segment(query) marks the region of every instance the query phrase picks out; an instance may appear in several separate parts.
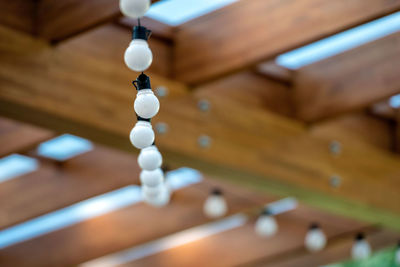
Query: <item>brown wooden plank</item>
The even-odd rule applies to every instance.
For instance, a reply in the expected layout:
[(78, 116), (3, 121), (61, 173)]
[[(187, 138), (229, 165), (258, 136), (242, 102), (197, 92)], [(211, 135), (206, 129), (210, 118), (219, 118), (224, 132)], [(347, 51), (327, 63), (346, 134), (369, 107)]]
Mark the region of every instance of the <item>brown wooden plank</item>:
[(400, 92), (400, 79), (398, 73), (400, 66), (400, 33), (396, 33), (362, 46), (302, 68), (296, 72), (295, 79), (295, 91), (296, 115), (300, 118), (306, 121), (314, 121), (349, 111), (360, 109), (387, 98), (390, 96)]
[(28, 32), (32, 33), (34, 30), (34, 12), (36, 8), (35, 2), (30, 0), (15, 0), (11, 1), (5, 0), (0, 0), (0, 8), (1, 12), (0, 19), (0, 24), (6, 25), (10, 27), (14, 28), (20, 31)]
[(48, 139), (54, 135), (51, 131), (43, 129), (30, 125), (18, 122), (12, 121), (12, 120), (0, 117), (0, 157), (4, 156), (8, 154), (19, 152), (27, 150), (43, 141)]
[(345, 149), (349, 145), (353, 145), (356, 143), (366, 143), (378, 148), (389, 151), (391, 151), (393, 147), (393, 126), (390, 122), (363, 112), (356, 112), (354, 113), (344, 114), (338, 117), (316, 123), (310, 126), (309, 130), (312, 136), (330, 138), (332, 142), (339, 142), (342, 150)]
[(189, 83), (200, 83), (227, 73), (251, 66), (272, 58), (281, 53), (295, 48), (381, 16), (399, 10), (400, 6), (400, 1), (372, 0), (348, 0), (331, 1), (323, 0), (301, 1), (292, 0), (288, 1), (275, 0), (271, 1), (257, 0), (239, 1), (221, 9), (179, 26), (176, 32), (175, 75), (179, 80)]
[(222, 189), (228, 203), (229, 213), (233, 213), (262, 205), (271, 198), (259, 196), (250, 191), (246, 191), (230, 185), (206, 181), (199, 184), (190, 186), (176, 192), (173, 196), (171, 204), (163, 208), (154, 208), (142, 203), (138, 204), (95, 218), (83, 222), (49, 234), (0, 250), (0, 263), (5, 266), (38, 266), (42, 267), (49, 266), (70, 266), (136, 245), (209, 221), (202, 213), (202, 205), (210, 190), (217, 185)]
[(257, 236), (254, 230), (254, 218), (252, 218), (243, 226), (224, 232), (181, 246), (170, 249), (160, 253), (121, 265), (122, 266), (155, 266), (161, 264), (164, 266), (239, 266), (244, 265), (249, 266), (253, 266), (260, 261), (265, 262), (265, 261), (288, 257), (295, 252), (300, 251), (304, 254), (308, 254), (303, 247), (304, 237), (308, 228), (311, 219), (321, 220), (323, 224), (325, 233), (329, 239), (335, 236), (345, 233), (357, 231), (363, 225), (353, 221), (317, 212), (301, 206), (299, 209), (277, 216), (279, 231), (276, 235), (270, 238), (264, 238)]
[(0, 229), (64, 207), (94, 196), (134, 183), (138, 183), (138, 178), (140, 169), (137, 165), (135, 156), (111, 149), (100, 146), (96, 146), (94, 150), (78, 156), (69, 160), (61, 166), (42, 162), (39, 170), (7, 181), (1, 184), (0, 189)]
[[(346, 236), (335, 239), (328, 243), (327, 248), (321, 252), (316, 254), (306, 254), (294, 256), (290, 255), (284, 259), (278, 262), (274, 262), (270, 264), (265, 264), (251, 265), (253, 266), (276, 267), (314, 267), (341, 262), (351, 258), (350, 254), (353, 240), (350, 236)], [(372, 247), (373, 251), (376, 251), (396, 244), (400, 235), (386, 230), (370, 233), (367, 238)]]

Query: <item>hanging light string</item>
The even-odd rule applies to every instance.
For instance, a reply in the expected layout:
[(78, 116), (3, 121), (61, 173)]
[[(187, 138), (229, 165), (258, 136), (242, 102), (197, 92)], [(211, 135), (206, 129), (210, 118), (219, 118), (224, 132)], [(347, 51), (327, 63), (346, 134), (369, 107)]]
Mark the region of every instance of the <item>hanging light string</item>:
[(137, 122), (131, 131), (130, 136), (130, 140), (133, 146), (141, 150), (138, 157), (138, 164), (142, 170), (140, 174), (140, 179), (142, 186), (142, 195), (145, 202), (154, 206), (165, 206), (169, 201), (170, 197), (170, 193), (165, 183), (164, 174), (161, 168), (162, 162), (162, 156), (155, 144), (155, 135), (151, 123), (151, 119), (158, 113), (160, 104), (158, 99), (154, 94), (151, 88), (150, 77), (143, 72), (151, 66), (153, 58), (152, 52), (149, 47), (147, 42), (151, 35), (151, 31), (141, 25), (141, 17), (145, 15), (151, 4), (150, 0), (120, 0), (120, 9), (125, 16), (137, 19), (137, 26), (133, 26), (132, 39), (124, 55), (124, 60), (129, 69), (141, 73), (132, 83), (136, 90), (137, 94), (134, 103), (134, 108), (137, 118)]

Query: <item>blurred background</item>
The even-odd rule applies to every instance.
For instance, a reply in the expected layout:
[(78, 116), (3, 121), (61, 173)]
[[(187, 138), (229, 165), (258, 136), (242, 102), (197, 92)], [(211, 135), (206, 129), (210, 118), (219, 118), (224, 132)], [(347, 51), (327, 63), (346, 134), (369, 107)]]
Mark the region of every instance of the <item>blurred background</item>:
[(137, 119), (132, 105), (137, 92), (131, 83), (139, 75), (125, 67), (123, 55), (132, 38), (132, 29), (138, 21), (121, 15), (118, 0), (0, 0), (0, 266), (87, 266), (251, 266), (284, 267), (342, 266), (387, 267), (400, 266), (400, 16), (400, 0), (155, 0), (140, 23), (152, 31), (149, 43), (154, 59), (146, 74), (150, 76), (152, 88), (160, 103), (160, 113), (151, 121), (156, 137), (156, 143), (163, 156), (163, 169), (170, 193), (169, 204), (156, 207), (143, 202), (137, 159), (139, 151), (130, 144), (129, 134)]

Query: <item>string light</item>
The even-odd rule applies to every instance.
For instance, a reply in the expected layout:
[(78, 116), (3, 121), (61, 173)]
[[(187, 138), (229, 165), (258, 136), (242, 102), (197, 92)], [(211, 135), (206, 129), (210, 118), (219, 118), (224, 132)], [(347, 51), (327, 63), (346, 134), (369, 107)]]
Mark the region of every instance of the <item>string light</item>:
[(150, 6), (151, 2), (150, 0), (120, 0), (120, 9), (123, 14), (128, 17), (135, 18), (139, 18), (145, 15), (145, 14), (148, 10)]
[(206, 200), (204, 204), (203, 209), (205, 215), (210, 218), (216, 218), (224, 216), (227, 212), (227, 205), (225, 199), (221, 190), (216, 188), (214, 189), (213, 189), (211, 193)]
[(147, 42), (152, 32), (140, 24), (140, 17), (144, 16), (151, 4), (150, 0), (120, 0), (120, 8), (122, 13), (126, 16), (133, 18), (138, 19), (138, 25), (133, 28), (132, 40), (129, 45), (124, 54), (124, 59), (125, 63), (130, 69), (141, 73), (133, 83), (137, 90), (137, 94), (134, 103), (134, 109), (138, 120), (130, 133), (130, 140), (133, 146), (141, 150), (138, 159), (138, 163), (142, 170), (140, 174), (140, 180), (142, 184), (142, 196), (144, 201), (151, 205), (159, 207), (166, 205), (170, 199), (170, 191), (164, 181), (164, 173), (160, 168), (162, 164), (162, 156), (154, 144), (155, 136), (150, 120), (158, 113), (160, 106), (159, 100), (154, 94), (151, 88), (150, 78), (143, 73), (151, 65), (153, 58), (152, 52), (149, 47)]
[(152, 170), (151, 171), (143, 170), (142, 171), (140, 175), (140, 179), (142, 184), (147, 186), (150, 187), (156, 187), (163, 183), (164, 177), (162, 170), (159, 167), (158, 169)]
[(359, 233), (356, 237), (353, 245), (351, 253), (354, 260), (362, 260), (366, 259), (370, 256), (371, 252), (371, 248), (369, 243), (368, 242), (365, 238), (365, 236), (363, 233)]
[(395, 254), (395, 262), (399, 267), (400, 265), (400, 242), (399, 240)]
[(139, 149), (143, 149), (150, 146), (154, 143), (155, 137), (155, 135), (151, 125), (150, 120), (147, 120), (139, 117), (137, 122), (131, 131), (130, 136), (130, 140), (133, 146), (134, 146)]
[(268, 208), (265, 208), (260, 215), (257, 220), (255, 224), (255, 231), (259, 236), (266, 237), (271, 237), (271, 236), (275, 235), (278, 230), (278, 226), (276, 220)]
[(325, 247), (327, 242), (326, 237), (324, 233), (320, 228), (318, 224), (314, 223), (313, 222), (310, 226), (309, 230), (306, 235), (305, 240), (305, 245), (307, 249), (311, 252), (316, 252), (321, 251)]
[(148, 171), (154, 170), (161, 167), (162, 163), (162, 156), (155, 145), (152, 145), (141, 150), (141, 151), (138, 158), (138, 163), (141, 168)]

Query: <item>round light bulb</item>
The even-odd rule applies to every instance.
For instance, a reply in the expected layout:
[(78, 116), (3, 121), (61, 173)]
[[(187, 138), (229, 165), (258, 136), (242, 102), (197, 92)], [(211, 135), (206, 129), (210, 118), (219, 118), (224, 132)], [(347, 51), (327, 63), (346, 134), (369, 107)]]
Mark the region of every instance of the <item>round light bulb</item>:
[(278, 227), (277, 223), (274, 217), (268, 214), (261, 214), (257, 220), (255, 224), (255, 231), (259, 236), (266, 237), (270, 237), (276, 234)]
[(140, 179), (142, 184), (148, 187), (156, 187), (162, 183), (163, 181), (164, 176), (162, 170), (159, 168), (151, 171), (143, 170), (140, 174)]
[(127, 66), (131, 69), (137, 72), (141, 72), (145, 70), (151, 65), (153, 58), (152, 52), (151, 51), (146, 40), (140, 39), (133, 39), (130, 44), (126, 50), (124, 55), (124, 59)]
[(143, 16), (148, 10), (150, 6), (151, 2), (150, 0), (120, 0), (120, 9), (123, 14), (128, 17), (135, 18), (139, 18)]
[(206, 200), (204, 204), (203, 209), (205, 215), (210, 218), (216, 218), (224, 216), (227, 212), (227, 205), (225, 200), (222, 194), (218, 191), (218, 193), (212, 193)]
[(138, 91), (134, 104), (134, 109), (137, 115), (138, 115), (143, 118), (149, 119), (153, 117), (158, 113), (160, 106), (160, 104), (158, 98), (156, 97), (151, 89), (143, 89)]
[(152, 128), (151, 123), (146, 121), (138, 121), (131, 131), (130, 134), (130, 140), (133, 146), (134, 146), (139, 149), (143, 149), (152, 145), (154, 141), (155, 137), (154, 132)]
[(162, 163), (162, 156), (160, 152), (158, 150), (156, 146), (152, 145), (152, 146), (142, 149), (138, 157), (138, 163), (141, 168), (148, 171), (154, 170), (161, 167)]
[(395, 254), (395, 262), (399, 267), (400, 265), (400, 241), (399, 244)]
[(166, 185), (162, 185), (159, 192), (156, 196), (152, 196), (144, 195), (144, 201), (149, 204), (156, 207), (160, 207), (164, 206), (168, 204), (170, 200), (170, 192), (167, 186)]
[(356, 239), (353, 245), (351, 253), (354, 260), (362, 260), (366, 259), (370, 256), (371, 252), (371, 248), (369, 243), (367, 241), (362, 234), (359, 234)]
[(141, 188), (142, 190), (142, 195), (144, 199), (148, 199), (157, 197), (160, 193), (162, 190), (163, 185), (161, 182), (159, 185), (152, 187), (144, 185), (143, 184)]
[(326, 245), (327, 240), (325, 235), (321, 229), (317, 227), (312, 227), (307, 233), (305, 239), (305, 245), (307, 249), (311, 252), (317, 252), (322, 250)]

